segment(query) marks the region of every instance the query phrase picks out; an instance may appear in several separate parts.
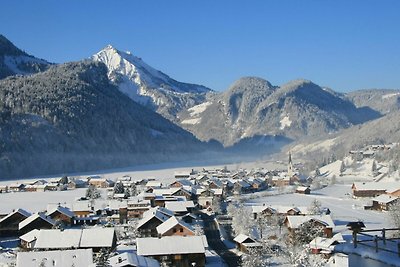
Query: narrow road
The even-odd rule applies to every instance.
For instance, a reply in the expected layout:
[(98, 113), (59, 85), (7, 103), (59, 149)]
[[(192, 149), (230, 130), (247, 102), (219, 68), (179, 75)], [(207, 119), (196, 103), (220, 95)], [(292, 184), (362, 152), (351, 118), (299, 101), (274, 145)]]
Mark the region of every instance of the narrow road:
[(204, 223), (204, 230), (209, 246), (211, 247), (221, 256), (228, 266), (233, 267), (241, 266), (240, 265), (240, 257), (238, 256), (227, 248), (220, 238), (220, 233), (217, 225), (215, 221), (213, 216), (210, 216), (206, 214), (203, 214), (202, 216)]

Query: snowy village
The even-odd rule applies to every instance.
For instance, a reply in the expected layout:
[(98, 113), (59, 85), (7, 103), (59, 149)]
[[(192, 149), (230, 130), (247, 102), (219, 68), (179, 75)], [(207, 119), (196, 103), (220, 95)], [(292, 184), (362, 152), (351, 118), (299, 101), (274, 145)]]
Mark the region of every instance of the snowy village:
[(171, 177), (136, 178), (134, 173), (123, 175), (119, 173), (110, 178), (106, 175), (68, 176), (1, 183), (0, 200), (4, 203), (0, 218), (0, 240), (2, 266), (114, 266), (122, 267), (191, 266), (291, 266), (300, 264), (307, 266), (399, 266), (400, 258), (400, 190), (399, 171), (392, 166), (394, 151), (399, 151), (398, 143), (382, 146), (370, 146), (358, 151), (349, 151), (347, 156), (318, 167), (307, 175), (302, 172), (303, 164), (289, 152), (286, 162), (279, 161), (276, 169), (258, 168), (248, 169), (235, 167), (178, 169)]

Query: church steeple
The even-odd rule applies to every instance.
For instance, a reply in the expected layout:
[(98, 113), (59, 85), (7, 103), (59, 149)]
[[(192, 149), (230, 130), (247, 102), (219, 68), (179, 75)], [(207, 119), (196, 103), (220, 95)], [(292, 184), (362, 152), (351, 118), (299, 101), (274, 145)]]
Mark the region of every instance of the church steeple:
[(291, 151), (289, 151), (288, 167), (288, 171), (287, 172), (289, 177), (292, 177), (293, 175), (293, 165)]

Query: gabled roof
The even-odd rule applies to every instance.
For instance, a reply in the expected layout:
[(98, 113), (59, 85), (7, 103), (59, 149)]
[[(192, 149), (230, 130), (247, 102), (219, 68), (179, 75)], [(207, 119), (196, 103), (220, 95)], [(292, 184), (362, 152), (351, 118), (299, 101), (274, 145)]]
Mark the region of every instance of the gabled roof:
[(383, 194), (371, 200), (374, 201), (375, 201), (379, 203), (387, 203), (385, 204), (398, 200), (396, 199), (400, 199), (397, 197), (384, 194)]
[(313, 249), (332, 250), (333, 248), (331, 246), (336, 243), (340, 243), (345, 242), (341, 233), (337, 233), (331, 238), (317, 237), (312, 240), (309, 244), (309, 246), (312, 250)]
[(356, 190), (376, 190), (385, 191), (383, 190), (391, 191), (395, 191), (399, 189), (400, 189), (400, 182), (354, 182), (353, 184), (353, 188), (354, 186)]
[(245, 240), (249, 239), (253, 242), (255, 243), (256, 241), (252, 238), (244, 234), (240, 234), (234, 238), (234, 241), (238, 243), (243, 243)]
[(30, 212), (29, 214), (29, 212), (22, 209), (17, 209), (10, 213), (6, 216), (4, 217), (0, 220), (0, 224), (5, 221), (9, 218), (13, 216), (14, 214), (18, 213), (27, 218), (32, 215), (31, 214)]
[(188, 212), (188, 209), (196, 207), (195, 206), (193, 202), (194, 201), (169, 201), (165, 202), (165, 208), (174, 212)]
[(182, 254), (205, 254), (205, 249), (208, 245), (204, 236), (188, 236), (184, 237), (178, 236), (166, 236), (159, 238), (137, 238), (137, 251), (138, 255), (147, 256), (165, 255)]
[(91, 228), (83, 229), (80, 243), (80, 247), (84, 248), (103, 247), (112, 247), (113, 245), (115, 233), (115, 229), (113, 228), (102, 228), (98, 227), (100, 228)]
[[(57, 229), (51, 229), (45, 230), (41, 229), (37, 234), (37, 240), (34, 248), (39, 249), (59, 249), (80, 248), (80, 241), (82, 233), (82, 229), (67, 229), (63, 230)], [(31, 230), (28, 234), (32, 232)]]
[(41, 249), (57, 249), (80, 248), (109, 247), (112, 247), (114, 239), (115, 232), (114, 228), (102, 228), (98, 228), (76, 229), (68, 229), (62, 230), (56, 229), (40, 230), (37, 236), (37, 240), (34, 248)]
[(148, 187), (161, 187), (162, 185), (161, 181), (153, 180), (149, 181), (148, 181), (145, 186)]
[(174, 216), (165, 221), (160, 225), (156, 227), (157, 232), (162, 235), (164, 234), (171, 229), (176, 226), (179, 225), (194, 233), (194, 231), (192, 227), (184, 222), (183, 222), (179, 220)]
[(36, 229), (33, 230), (19, 237), (19, 239), (24, 241), (26, 242), (30, 242), (34, 241), (38, 237), (40, 230)]
[(317, 221), (330, 228), (334, 228), (336, 226), (335, 225), (330, 215), (306, 215), (304, 216), (286, 216), (286, 219), (289, 224), (289, 227), (293, 229), (297, 229), (300, 225), (311, 220)]
[(65, 215), (66, 216), (70, 218), (74, 217), (74, 213), (68, 208), (60, 206), (59, 206), (57, 207), (56, 207), (50, 210), (45, 214), (48, 216), (50, 216), (56, 212), (58, 212)]
[(113, 257), (109, 258), (109, 262), (111, 266), (116, 267), (132, 266), (139, 267), (159, 267), (160, 265), (158, 261), (154, 259), (148, 257), (140, 256), (135, 253), (131, 252), (124, 252), (126, 253), (119, 254)]
[(173, 217), (173, 212), (170, 217), (166, 214), (162, 212), (157, 208), (153, 208), (143, 213), (143, 217), (138, 223), (137, 228), (139, 228), (146, 224), (149, 221), (154, 218), (158, 219), (160, 222), (164, 222), (170, 218), (172, 215)]
[(19, 230), (23, 229), (25, 227), (31, 223), (38, 219), (40, 219), (52, 225), (55, 225), (55, 221), (49, 217), (42, 213), (36, 213), (34, 214), (33, 214), (24, 220), (19, 223)]
[(183, 186), (191, 186), (193, 185), (191, 181), (186, 179), (178, 179), (172, 183), (171, 184), (175, 183), (179, 183)]
[(304, 191), (311, 188), (303, 186), (299, 186), (295, 189), (298, 191)]

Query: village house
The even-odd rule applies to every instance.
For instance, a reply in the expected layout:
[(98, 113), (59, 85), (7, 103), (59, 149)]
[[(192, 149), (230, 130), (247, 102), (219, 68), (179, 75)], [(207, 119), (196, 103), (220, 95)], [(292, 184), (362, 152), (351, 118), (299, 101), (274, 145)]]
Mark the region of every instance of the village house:
[(20, 242), (20, 246), (25, 249), (29, 249), (30, 250), (34, 248), (37, 238), (38, 235), (40, 231), (41, 230), (35, 229), (19, 237)]
[(188, 187), (192, 187), (193, 185), (193, 184), (190, 180), (186, 179), (181, 179), (177, 180), (170, 184), (170, 187), (176, 187), (180, 188), (185, 187), (185, 188)]
[(181, 216), (194, 211), (195, 207), (195, 203), (194, 205), (193, 201), (175, 201), (171, 202), (167, 201), (169, 202), (165, 202), (165, 208), (173, 212), (175, 214), (173, 215)]
[(142, 218), (144, 213), (144, 212), (148, 211), (151, 207), (151, 201), (149, 200), (144, 200), (140, 198), (132, 198), (134, 199), (129, 199), (129, 200), (127, 204), (127, 215), (128, 219), (137, 218)]
[(93, 186), (97, 188), (104, 188), (113, 187), (115, 183), (112, 180), (104, 178), (90, 178), (88, 183)]
[(54, 227), (56, 223), (54, 220), (47, 216), (43, 213), (35, 213), (30, 216), (24, 220), (19, 223), (18, 228), (19, 226), (19, 231), (22, 235), (22, 233), (27, 233), (35, 229), (50, 229)]
[(310, 187), (300, 186), (297, 187), (295, 192), (301, 194), (310, 194), (311, 192), (311, 191)]
[(400, 200), (400, 198), (395, 196), (387, 195), (383, 194), (385, 195), (381, 195), (373, 199), (372, 200), (372, 205), (371, 209), (377, 210), (384, 211), (390, 210), (390, 206), (394, 204)]
[(182, 187), (177, 190), (172, 192), (171, 195), (174, 196), (179, 197), (183, 197), (187, 200), (193, 200), (193, 194), (188, 190)]
[(14, 184), (10, 184), (8, 187), (8, 190), (11, 192), (19, 192), (24, 191), (25, 185), (26, 184), (18, 183), (12, 183)]
[(336, 233), (332, 238), (320, 237), (315, 237), (308, 245), (311, 251), (311, 253), (316, 254), (323, 254), (327, 256), (328, 257), (333, 253), (335, 245), (346, 242), (345, 241), (341, 233)]
[[(33, 234), (36, 238), (35, 243), (31, 247), (36, 250), (55, 250), (78, 249), (91, 249), (95, 252), (99, 252), (103, 248), (107, 249), (111, 251), (115, 249), (116, 245), (116, 236), (114, 228), (107, 228), (95, 227), (97, 228), (75, 229), (49, 229), (45, 230), (43, 229)], [(26, 236), (22, 236), (25, 240)]]
[(180, 236), (167, 236), (159, 238), (137, 238), (137, 255), (151, 257), (161, 262), (165, 262), (169, 266), (191, 267), (193, 266), (200, 267), (204, 267), (206, 259), (205, 253), (205, 249), (208, 245), (205, 236), (188, 236), (184, 237)]
[(262, 206), (252, 206), (252, 211), (254, 219), (258, 219), (256, 218), (261, 215), (264, 216), (270, 216), (274, 215), (285, 216), (289, 215), (293, 216), (297, 216), (308, 215), (309, 213), (308, 207), (300, 206), (286, 206), (278, 205), (270, 206), (264, 205)]
[(314, 227), (322, 227), (324, 232), (324, 236), (330, 239), (333, 235), (333, 229), (335, 225), (330, 215), (306, 215), (304, 216), (286, 216), (284, 223), (288, 229), (291, 234), (294, 234), (294, 230), (295, 230), (301, 227), (303, 223), (310, 222), (316, 226)]
[(7, 193), (9, 190), (7, 185), (0, 185), (0, 193)]
[(6, 216), (1, 219), (0, 222), (0, 237), (4, 237), (15, 236), (19, 234), (19, 223), (23, 221), (32, 215), (28, 212), (22, 209), (16, 209), (18, 210), (14, 210)]
[(77, 178), (74, 178), (70, 179), (67, 185), (67, 187), (71, 189), (84, 188), (88, 185), (87, 181), (82, 180)]
[(125, 252), (109, 258), (109, 263), (111, 267), (160, 267), (160, 265), (158, 261), (154, 259), (147, 257), (140, 256), (133, 252)]
[(238, 250), (242, 252), (247, 253), (249, 252), (249, 249), (254, 249), (261, 248), (261, 244), (252, 238), (248, 236), (243, 234), (239, 234), (238, 236), (234, 238), (234, 241)]
[(156, 228), (159, 237), (164, 236), (194, 236), (195, 234), (194, 229), (189, 225), (184, 222), (179, 220), (174, 216), (173, 216), (158, 226)]
[(144, 237), (157, 237), (158, 233), (156, 228), (171, 217), (173, 216), (173, 213), (167, 214), (159, 209), (155, 208), (153, 208), (143, 214), (143, 218), (138, 222), (137, 229), (143, 238)]
[(353, 196), (356, 197), (376, 197), (380, 195), (388, 193), (389, 194), (393, 196), (400, 196), (400, 182), (355, 182), (352, 186)]
[(75, 214), (69, 209), (65, 207), (59, 206), (47, 211), (46, 215), (52, 219), (63, 223), (66, 225), (72, 225)]

